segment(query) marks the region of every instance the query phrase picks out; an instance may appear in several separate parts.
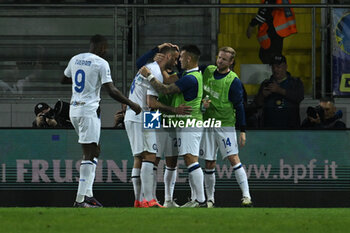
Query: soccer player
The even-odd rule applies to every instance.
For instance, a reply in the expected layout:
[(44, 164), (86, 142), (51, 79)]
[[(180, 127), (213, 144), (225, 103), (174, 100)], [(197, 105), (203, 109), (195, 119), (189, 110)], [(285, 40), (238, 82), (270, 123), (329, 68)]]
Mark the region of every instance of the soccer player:
[(99, 101), (100, 103), (100, 90), (102, 85), (105, 87), (111, 97), (116, 100), (127, 105), (138, 115), (141, 111), (140, 106), (130, 100), (121, 93), (114, 85), (111, 77), (109, 64), (103, 58), (107, 50), (107, 42), (106, 38), (100, 35), (93, 35), (90, 40), (90, 47), (89, 52), (76, 55), (70, 61), (64, 72), (62, 83), (72, 83), (72, 93), (70, 111), (69, 115), (72, 123), (79, 137), (78, 142), (81, 144), (83, 152), (83, 159), (80, 166), (80, 173), (78, 189), (74, 207), (81, 207), (85, 208), (94, 207), (103, 207), (93, 196), (92, 189), (95, 176), (95, 172), (100, 152), (99, 140), (101, 127)]
[[(156, 154), (158, 149), (155, 130), (143, 129), (143, 124), (142, 113), (140, 116), (136, 116), (133, 112), (127, 109), (125, 117), (125, 124), (133, 155), (134, 155), (134, 163), (132, 171), (132, 180), (134, 189), (135, 197), (134, 207), (163, 207), (157, 201), (153, 192), (154, 182), (154, 166), (156, 159)], [(187, 112), (189, 108), (182, 105), (177, 107), (177, 108), (164, 105), (157, 100), (158, 94), (156, 90), (152, 87), (148, 81), (141, 77), (140, 73), (137, 73), (130, 88), (129, 98), (141, 105), (143, 112), (154, 109), (181, 114), (183, 114)], [(164, 54), (164, 59), (158, 62), (156, 61), (145, 66), (153, 72), (157, 80), (162, 83), (163, 79), (162, 71), (168, 69), (172, 69), (176, 64), (179, 54), (179, 52), (176, 46), (165, 46), (160, 49), (160, 53)], [(143, 192), (144, 197), (140, 196)]]
[[(177, 147), (174, 146), (174, 140), (176, 140), (176, 137), (174, 129), (165, 129), (161, 128), (156, 131), (157, 147), (158, 151), (157, 151), (155, 164), (154, 171), (154, 187), (153, 191), (155, 199), (156, 198), (157, 176), (157, 168), (160, 160), (163, 155), (165, 158), (166, 165), (163, 180), (164, 178), (164, 202), (163, 206), (167, 208), (176, 208), (180, 206), (174, 201), (173, 196), (174, 190), (177, 174), (177, 162), (178, 154)], [(145, 65), (149, 59), (154, 58), (154, 60), (160, 62), (165, 58), (164, 54), (158, 52), (165, 46), (176, 46), (169, 43), (164, 43), (159, 45), (146, 53), (137, 59), (136, 63), (138, 69)], [(158, 99), (161, 103), (169, 106), (173, 106), (173, 95), (169, 95), (159, 94)], [(170, 75), (176, 74), (173, 69), (168, 69), (163, 71), (163, 83), (168, 83), (172, 81), (169, 79)], [(187, 106), (189, 112), (191, 109), (191, 107)], [(162, 111), (162, 113), (168, 113), (163, 111)]]
[[(142, 67), (140, 71), (142, 76), (146, 77), (154, 88), (159, 92), (163, 94), (175, 94), (173, 98), (174, 106), (179, 106), (181, 103), (192, 107), (191, 116), (174, 120), (174, 122), (180, 122), (181, 120), (186, 124), (187, 120), (202, 121), (202, 115), (200, 108), (203, 90), (202, 81), (202, 75), (198, 69), (198, 63), (200, 55), (200, 51), (198, 47), (194, 45), (188, 45), (181, 48), (180, 56), (181, 67), (184, 71), (181, 78), (174, 83), (166, 85), (158, 81), (152, 73), (147, 67)], [(184, 156), (184, 160), (189, 172), (189, 181), (191, 185), (192, 192), (196, 193), (196, 199), (190, 207), (206, 207), (203, 183), (203, 173), (198, 162), (200, 140), (202, 135), (202, 128), (195, 128), (190, 130), (186, 128), (176, 128), (176, 133), (178, 152), (179, 156)]]
[(216, 118), (215, 119), (221, 121), (221, 127), (217, 128), (206, 128), (203, 135), (201, 143), (201, 153), (200, 158), (205, 159), (205, 167), (204, 176), (208, 207), (214, 207), (215, 170), (218, 150), (219, 148), (223, 159), (228, 159), (233, 169), (238, 183), (242, 192), (242, 206), (251, 206), (252, 204), (246, 173), (240, 161), (238, 154), (238, 148), (235, 128), (236, 118), (240, 127), (239, 145), (244, 146), (246, 141), (245, 126), (245, 114), (243, 104), (243, 90), (242, 85), (236, 73), (229, 68), (233, 66), (236, 53), (234, 49), (230, 47), (224, 47), (219, 50), (216, 65), (202, 66), (200, 68), (203, 74), (203, 86), (204, 90), (203, 96), (209, 96), (209, 100), (203, 105), (207, 108), (203, 115), (204, 120)]

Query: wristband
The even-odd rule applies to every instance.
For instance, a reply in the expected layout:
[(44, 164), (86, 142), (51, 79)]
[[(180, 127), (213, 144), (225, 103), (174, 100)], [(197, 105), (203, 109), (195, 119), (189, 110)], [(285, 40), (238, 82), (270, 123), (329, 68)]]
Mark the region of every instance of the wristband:
[(147, 75), (147, 79), (149, 82), (154, 78), (156, 77), (152, 74), (151, 73), (148, 77)]

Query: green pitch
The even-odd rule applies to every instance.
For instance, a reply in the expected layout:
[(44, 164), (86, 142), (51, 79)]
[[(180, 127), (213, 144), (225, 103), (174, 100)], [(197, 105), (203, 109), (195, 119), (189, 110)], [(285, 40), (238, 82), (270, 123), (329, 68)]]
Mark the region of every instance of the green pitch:
[(278, 208), (247, 208), (183, 209), (151, 209), (117, 208), (84, 209), (70, 208), (0, 208), (0, 232), (9, 233), (23, 232), (28, 233), (32, 232), (39, 233), (58, 232), (67, 233), (92, 232), (96, 233), (111, 232), (119, 233), (122, 232), (139, 232), (154, 233), (158, 232), (167, 233), (213, 232), (218, 233), (227, 232), (250, 233), (248, 232), (269, 233), (276, 232), (280, 233), (287, 232), (297, 233), (301, 232), (334, 233), (338, 232), (340, 233), (349, 232), (350, 226), (350, 209), (338, 208), (321, 209), (317, 208), (312, 209)]

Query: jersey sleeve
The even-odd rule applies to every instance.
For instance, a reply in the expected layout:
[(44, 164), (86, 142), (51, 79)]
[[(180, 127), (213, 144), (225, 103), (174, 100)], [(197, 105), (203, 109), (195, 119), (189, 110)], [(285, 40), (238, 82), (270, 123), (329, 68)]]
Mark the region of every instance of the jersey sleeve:
[[(160, 69), (156, 69), (154, 66), (151, 65), (147, 67), (149, 68), (151, 72), (159, 82), (163, 83), (163, 77), (161, 72)], [(147, 90), (147, 95), (158, 96), (158, 92), (149, 84), (149, 88)]]
[(181, 78), (175, 82), (175, 85), (177, 85), (181, 91), (182, 92), (184, 92), (189, 89), (198, 84), (197, 79), (192, 75), (186, 75), (186, 76)]
[(111, 73), (109, 65), (107, 62), (103, 62), (100, 68), (100, 72), (101, 82), (102, 84), (106, 83), (113, 82), (111, 77)]
[(237, 78), (235, 78), (233, 82), (231, 84), (229, 92), (229, 99), (233, 104), (236, 111), (236, 117), (237, 125), (241, 127), (241, 128), (246, 126), (245, 115), (244, 105), (243, 100), (243, 89), (241, 81)]
[(154, 57), (156, 53), (160, 52), (159, 51), (158, 47), (156, 47), (154, 48), (143, 55), (137, 59), (136, 64), (137, 69), (139, 69), (143, 66), (147, 64), (148, 60)]

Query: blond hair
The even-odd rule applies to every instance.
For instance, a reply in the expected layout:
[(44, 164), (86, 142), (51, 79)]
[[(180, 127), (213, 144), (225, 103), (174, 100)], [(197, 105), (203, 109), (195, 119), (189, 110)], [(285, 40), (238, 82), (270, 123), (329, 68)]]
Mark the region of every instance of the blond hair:
[(236, 55), (236, 51), (231, 47), (226, 46), (221, 48), (220, 47), (219, 52), (221, 51), (226, 53), (230, 53), (231, 55), (231, 59), (234, 59)]

